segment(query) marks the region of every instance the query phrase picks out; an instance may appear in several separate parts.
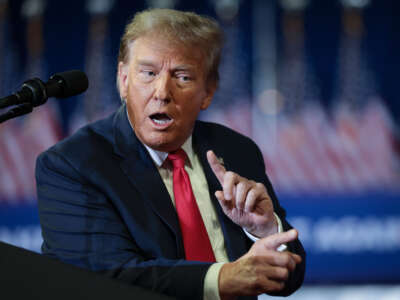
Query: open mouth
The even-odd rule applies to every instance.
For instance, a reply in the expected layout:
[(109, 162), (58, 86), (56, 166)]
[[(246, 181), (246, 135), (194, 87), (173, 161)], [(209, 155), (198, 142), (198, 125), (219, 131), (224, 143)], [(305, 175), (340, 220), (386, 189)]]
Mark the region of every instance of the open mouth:
[(159, 125), (166, 125), (172, 122), (173, 121), (171, 117), (165, 113), (158, 113), (150, 115), (151, 120), (156, 124)]

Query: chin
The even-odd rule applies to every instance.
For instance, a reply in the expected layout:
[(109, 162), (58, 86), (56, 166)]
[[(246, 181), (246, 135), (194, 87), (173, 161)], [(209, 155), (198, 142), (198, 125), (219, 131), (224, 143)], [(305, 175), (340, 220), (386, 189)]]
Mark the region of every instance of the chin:
[(176, 150), (181, 147), (186, 140), (190, 135), (184, 136), (171, 132), (154, 132), (154, 131), (140, 136), (138, 136), (141, 141), (149, 147), (153, 149), (158, 151), (169, 152)]
[(145, 144), (151, 148), (158, 151), (169, 152), (173, 151), (179, 148), (183, 143), (180, 144), (179, 142), (167, 140), (163, 139), (163, 140), (158, 139), (156, 140), (145, 140), (143, 141), (144, 143)]
[(164, 152), (170, 152), (174, 151), (178, 149), (182, 146), (183, 142), (182, 144), (174, 143), (164, 143), (156, 145), (153, 149)]

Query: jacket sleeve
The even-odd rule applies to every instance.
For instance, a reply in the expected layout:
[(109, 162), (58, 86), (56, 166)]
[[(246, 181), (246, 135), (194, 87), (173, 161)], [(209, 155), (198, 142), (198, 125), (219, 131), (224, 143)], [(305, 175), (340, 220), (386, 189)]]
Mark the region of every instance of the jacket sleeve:
[(41, 249), (44, 254), (70, 264), (101, 273), (114, 278), (159, 292), (181, 298), (202, 299), (203, 295), (203, 281), (210, 264), (191, 262), (182, 259), (176, 260), (159, 257), (150, 257), (135, 241), (128, 231), (118, 212), (103, 193), (88, 183), (70, 163), (56, 151), (49, 150), (38, 157), (36, 167), (36, 174), (39, 214), (44, 242)]

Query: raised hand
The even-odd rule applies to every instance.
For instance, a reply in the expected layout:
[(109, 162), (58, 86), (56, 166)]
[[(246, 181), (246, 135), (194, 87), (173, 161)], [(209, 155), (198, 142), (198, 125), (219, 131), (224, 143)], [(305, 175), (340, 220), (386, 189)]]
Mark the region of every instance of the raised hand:
[(222, 186), (222, 191), (216, 191), (215, 195), (219, 202), (225, 214), (234, 222), (245, 229), (252, 234), (261, 238), (276, 233), (278, 227), (277, 222), (273, 213), (273, 206), (270, 198), (264, 185), (240, 176), (236, 173), (226, 170), (211, 150), (207, 152), (207, 158), (210, 166)]

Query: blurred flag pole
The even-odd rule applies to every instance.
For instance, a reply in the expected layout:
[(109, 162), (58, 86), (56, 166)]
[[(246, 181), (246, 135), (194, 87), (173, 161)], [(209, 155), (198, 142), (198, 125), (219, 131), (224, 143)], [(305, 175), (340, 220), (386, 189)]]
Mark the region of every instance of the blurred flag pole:
[[(6, 28), (7, 12), (8, 5), (6, 0), (0, 0), (0, 65), (3, 66), (5, 54), (6, 45), (5, 44), (5, 32)], [(5, 95), (4, 82), (4, 76), (0, 76), (0, 97), (2, 97)], [(3, 75), (3, 73), (0, 74)]]
[[(57, 104), (51, 102), (35, 109), (34, 113), (22, 118), (21, 129), (21, 137), (18, 139), (21, 150), (25, 159), (25, 163), (24, 167), (26, 176), (29, 178), (29, 194), (26, 200), (33, 201), (36, 199), (35, 190), (34, 171), (36, 158), (40, 153), (58, 141), (61, 137), (61, 131), (59, 121)], [(44, 55), (44, 48), (45, 46), (43, 34), (43, 14), (46, 8), (46, 1), (42, 0), (25, 0), (22, 5), (21, 15), (26, 18), (27, 22), (26, 34), (27, 56), (27, 64), (25, 74), (26, 78), (34, 77), (43, 78), (47, 77), (47, 74)]]
[(113, 96), (115, 89), (115, 75), (112, 71), (113, 62), (110, 58), (110, 37), (108, 16), (114, 5), (115, 0), (86, 0), (86, 9), (89, 15), (89, 19), (88, 40), (86, 46), (85, 67), (85, 71), (90, 81), (90, 87), (82, 98), (83, 104), (83, 111), (81, 106), (77, 106), (76, 110), (73, 114), (69, 132), (72, 133), (87, 123), (94, 121), (104, 116), (112, 111), (120, 103), (111, 101), (118, 98)]
[[(23, 153), (21, 142), (22, 135), (21, 132), (21, 121), (17, 120), (13, 120), (0, 125), (0, 163), (2, 170), (0, 173), (0, 201), (4, 203), (15, 204), (29, 196), (32, 185), (29, 176), (26, 172), (25, 166), (27, 161)], [(0, 27), (1, 61), (0, 82), (0, 89), (1, 93), (9, 93), (13, 86), (17, 71), (16, 65), (15, 46), (11, 37), (11, 25), (7, 14), (8, 10), (8, 5), (7, 1), (0, 1), (0, 12), (1, 16)]]
[(17, 84), (20, 79), (18, 75), (16, 63), (17, 52), (15, 48), (14, 40), (11, 38), (12, 30), (12, 26), (9, 15), (9, 7), (8, 0), (0, 0), (0, 63), (1, 67), (0, 72), (0, 97), (3, 97), (9, 94), (15, 89)]
[(148, 7), (155, 8), (168, 8), (172, 9), (178, 4), (179, 0), (146, 0), (146, 3)]
[(270, 149), (274, 150), (276, 145), (277, 117), (275, 113), (277, 109), (276, 80), (276, 63), (277, 59), (276, 46), (276, 28), (275, 24), (276, 18), (276, 4), (272, 1), (255, 0), (253, 3), (253, 8), (252, 12), (253, 16), (252, 30), (253, 34), (252, 47), (253, 51), (252, 55), (253, 59), (252, 63), (253, 67), (252, 80), (253, 101), (252, 116), (253, 137), (262, 149)]
[(250, 81), (250, 70), (248, 62), (250, 58), (245, 49), (247, 35), (241, 26), (242, 21), (240, 17), (243, 3), (241, 0), (217, 0), (213, 2), (216, 15), (225, 35), (225, 41), (220, 69), (220, 80), (218, 89), (214, 97), (212, 108), (202, 113), (202, 118), (212, 121), (221, 123), (238, 131), (248, 136), (252, 136), (251, 116)]

